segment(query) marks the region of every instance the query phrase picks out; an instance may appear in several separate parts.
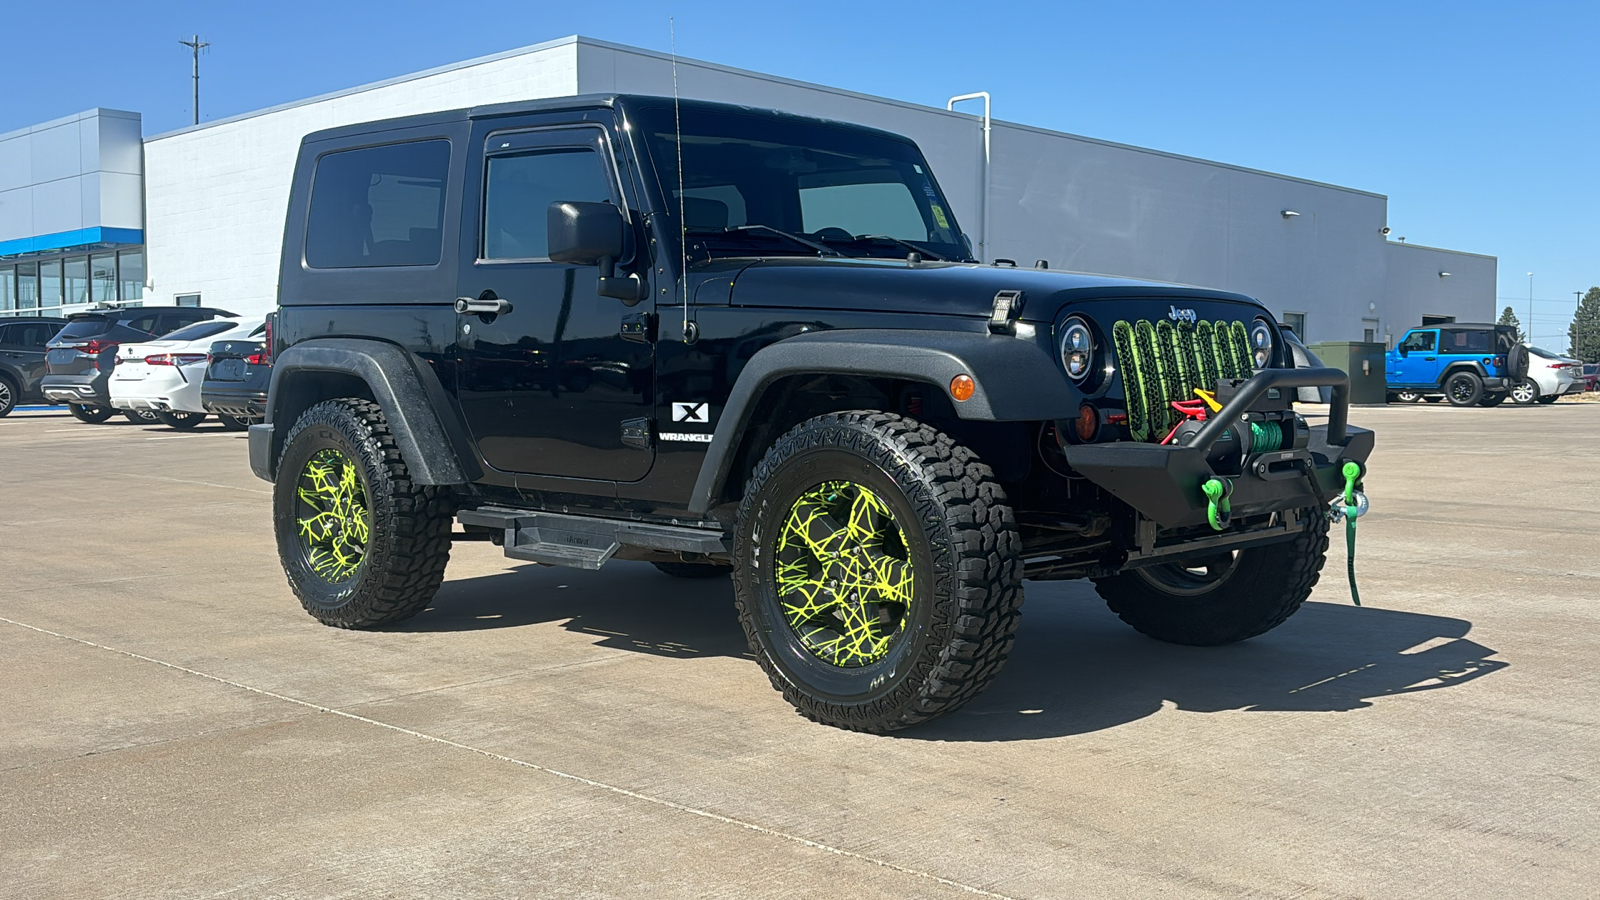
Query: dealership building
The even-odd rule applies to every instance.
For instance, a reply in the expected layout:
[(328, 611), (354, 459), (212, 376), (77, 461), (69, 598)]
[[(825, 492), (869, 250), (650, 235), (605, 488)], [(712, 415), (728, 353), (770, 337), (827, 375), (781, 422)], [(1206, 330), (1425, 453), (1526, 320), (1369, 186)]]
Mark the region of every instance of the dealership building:
[[(1049, 267), (1215, 287), (1255, 295), (1308, 340), (1389, 340), (1423, 321), (1491, 321), (1495, 313), (1496, 258), (1390, 240), (1385, 195), (986, 118), (978, 99), (956, 112), (680, 58), (676, 86), (682, 97), (743, 104), (867, 125), (908, 135), (919, 143), (982, 260), (1048, 261)], [(145, 138), (137, 112), (96, 109), (0, 135), (0, 315), (66, 314), (101, 304), (203, 304), (248, 314), (274, 306), (282, 233), (296, 148), (306, 133), (347, 123), (520, 100), (601, 93), (673, 94), (673, 61), (665, 54), (579, 37), (570, 37)]]

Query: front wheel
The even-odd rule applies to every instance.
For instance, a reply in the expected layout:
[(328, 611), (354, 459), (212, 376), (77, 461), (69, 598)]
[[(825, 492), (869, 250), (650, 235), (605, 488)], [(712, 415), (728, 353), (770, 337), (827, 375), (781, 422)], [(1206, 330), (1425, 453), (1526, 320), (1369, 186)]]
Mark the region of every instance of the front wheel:
[(105, 407), (91, 406), (80, 404), (68, 404), (69, 412), (79, 421), (90, 424), (101, 424), (112, 417), (114, 410)]
[(1482, 398), (1484, 389), (1482, 379), (1473, 372), (1460, 371), (1451, 375), (1445, 383), (1445, 394), (1451, 405), (1459, 407), (1469, 407), (1477, 405)]
[(243, 417), (228, 415), (218, 414), (217, 418), (225, 431), (246, 431), (253, 420)]
[(1396, 401), (1406, 403), (1417, 403), (1423, 398), (1420, 392), (1409, 390), (1397, 391), (1394, 396)]
[(274, 486), (274, 525), (280, 558), (291, 587), (306, 611), (326, 625), (348, 628), (364, 628), (401, 621), (425, 609), (437, 590), (449, 558), (452, 517), (447, 495), (438, 488), (414, 483), (379, 406), (367, 400), (345, 398), (321, 402), (302, 414), (285, 439)]
[(1486, 392), (1479, 401), (1479, 406), (1484, 407), (1494, 407), (1499, 405), (1505, 401), (1508, 396), (1508, 392)]
[(0, 376), (0, 417), (4, 417), (13, 411), (18, 402), (20, 391), (8, 377)]
[(1553, 394), (1549, 395), (1543, 395), (1538, 398), (1538, 402), (1542, 404), (1553, 404), (1558, 400), (1560, 395)]
[(1523, 379), (1513, 386), (1510, 392), (1510, 397), (1517, 405), (1531, 405), (1540, 400), (1539, 388), (1531, 379)]
[(184, 431), (192, 430), (205, 419), (205, 414), (201, 413), (159, 411), (154, 414), (160, 422), (174, 429)]
[(746, 486), (735, 534), (734, 590), (740, 618), (754, 654), (778, 691), (807, 718), (841, 728), (882, 733), (926, 721), (960, 707), (984, 689), (999, 672), (1009, 652), (1022, 601), (1020, 543), (1013, 512), (991, 469), (969, 450), (928, 425), (889, 412), (855, 411), (818, 416), (793, 428), (766, 452)]
[(142, 425), (157, 424), (161, 421), (156, 412), (149, 410), (125, 410), (121, 413), (131, 424)]
[(1141, 568), (1093, 581), (1096, 591), (1122, 620), (1145, 635), (1170, 643), (1200, 646), (1224, 645), (1244, 640), (1272, 630), (1298, 610), (1318, 580), (1327, 550), (1328, 518), (1319, 508), (1308, 508), (1300, 513), (1307, 527), (1289, 541)]

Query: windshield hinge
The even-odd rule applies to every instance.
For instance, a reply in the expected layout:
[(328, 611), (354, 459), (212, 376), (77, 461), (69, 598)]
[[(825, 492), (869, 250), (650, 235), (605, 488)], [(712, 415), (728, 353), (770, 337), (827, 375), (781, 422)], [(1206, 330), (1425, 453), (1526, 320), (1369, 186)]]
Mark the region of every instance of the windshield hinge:
[(642, 343), (653, 343), (657, 340), (656, 317), (654, 313), (645, 312), (626, 315), (622, 317), (620, 328), (620, 335), (623, 340)]

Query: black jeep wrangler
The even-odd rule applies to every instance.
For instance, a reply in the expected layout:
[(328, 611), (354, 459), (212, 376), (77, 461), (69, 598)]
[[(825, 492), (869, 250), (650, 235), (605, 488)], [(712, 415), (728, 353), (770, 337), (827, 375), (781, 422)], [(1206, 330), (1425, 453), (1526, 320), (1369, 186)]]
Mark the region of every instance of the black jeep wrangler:
[[(612, 558), (648, 561), (673, 577), (732, 576), (738, 613), (756, 658), (786, 699), (815, 721), (880, 732), (929, 720), (970, 700), (1000, 672), (1020, 614), (1023, 579), (1089, 579), (1123, 620), (1157, 639), (1201, 646), (1241, 641), (1277, 626), (1307, 598), (1325, 558), (1329, 500), (1360, 474), (1373, 434), (1346, 424), (1348, 380), (1339, 370), (1294, 367), (1273, 318), (1257, 301), (1233, 293), (977, 262), (917, 145), (882, 131), (749, 108), (608, 95), (502, 105), (330, 129), (305, 138), (291, 188), (266, 422), (249, 428), (251, 467), (274, 484), (274, 529), (291, 586), (310, 614), (330, 625), (355, 629), (392, 623), (425, 609), (442, 580), (452, 540), (493, 540), (512, 558), (596, 570)], [(1332, 386), (1328, 423), (1312, 427), (1293, 409), (1294, 387)]]

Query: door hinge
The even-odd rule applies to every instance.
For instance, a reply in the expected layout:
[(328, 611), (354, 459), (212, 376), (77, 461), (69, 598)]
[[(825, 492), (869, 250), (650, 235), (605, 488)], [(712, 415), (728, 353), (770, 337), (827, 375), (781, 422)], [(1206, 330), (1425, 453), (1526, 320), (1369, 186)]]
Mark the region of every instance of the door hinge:
[(654, 343), (657, 338), (656, 317), (655, 313), (643, 312), (624, 316), (621, 321), (620, 332), (621, 337), (625, 340), (644, 343)]
[(652, 445), (652, 420), (648, 418), (636, 418), (625, 420), (621, 424), (621, 438), (624, 445), (632, 448), (646, 450), (650, 449)]

